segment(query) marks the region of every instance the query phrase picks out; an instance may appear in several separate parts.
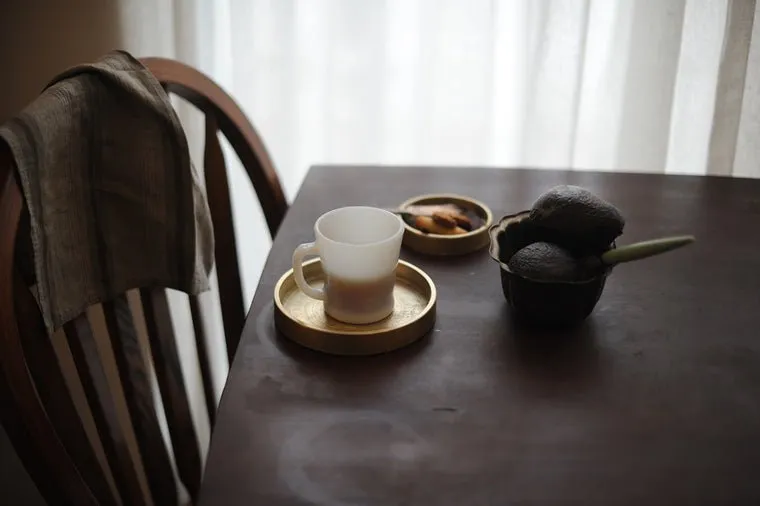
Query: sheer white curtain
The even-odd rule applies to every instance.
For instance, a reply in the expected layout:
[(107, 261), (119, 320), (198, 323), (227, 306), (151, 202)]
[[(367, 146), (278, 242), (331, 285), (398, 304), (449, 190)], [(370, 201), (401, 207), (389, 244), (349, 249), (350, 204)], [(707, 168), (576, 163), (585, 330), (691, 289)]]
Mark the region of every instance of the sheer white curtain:
[(321, 162), (522, 166), (760, 176), (759, 137), (760, 59), (757, 12), (754, 0), (231, 0), (197, 2), (184, 4), (176, 22), (194, 27), (182, 26), (177, 52), (213, 75), (235, 96), (263, 134), (291, 196), (310, 164)]

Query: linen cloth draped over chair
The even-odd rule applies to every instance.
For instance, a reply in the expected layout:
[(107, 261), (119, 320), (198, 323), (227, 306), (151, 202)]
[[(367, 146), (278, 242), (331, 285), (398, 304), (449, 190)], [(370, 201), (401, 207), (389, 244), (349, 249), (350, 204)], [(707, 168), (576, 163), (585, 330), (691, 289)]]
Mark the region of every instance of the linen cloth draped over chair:
[(94, 304), (107, 300), (129, 289), (147, 286), (173, 288), (194, 294), (208, 288), (208, 276), (213, 260), (213, 234), (208, 205), (191, 164), (187, 143), (178, 118), (159, 82), (141, 63), (124, 51), (107, 54), (100, 62), (73, 67), (55, 78), (38, 99), (0, 129), (0, 135), (11, 148), (29, 212), (37, 288), (41, 309), (48, 330), (53, 331)]
[[(209, 421), (212, 427), (217, 403), (210, 382), (207, 343), (197, 294), (210, 288), (209, 275), (215, 262), (229, 359), (234, 356), (244, 317), (225, 165), (217, 135), (220, 129), (231, 142), (257, 192), (273, 235), (288, 208), (277, 175), (260, 138), (231, 98), (204, 75), (176, 61), (153, 58), (139, 60), (124, 51), (113, 51), (94, 63), (76, 66), (57, 76), (31, 105), (0, 129), (0, 227), (0, 373), (2, 421), (25, 467), (50, 504), (145, 504), (149, 495), (154, 504), (177, 504), (183, 487), (193, 501), (197, 496), (203, 472), (201, 444), (191, 414), (191, 405), (180, 359), (165, 287), (188, 293)], [(190, 161), (187, 140), (166, 92), (178, 93), (206, 113), (205, 191)], [(75, 369), (75, 381), (65, 375), (63, 360), (50, 338), (61, 329)], [(107, 332), (110, 350), (104, 351), (95, 333), (98, 318)], [(78, 387), (83, 394), (86, 414), (73, 397)], [(129, 416), (121, 417), (120, 393)], [(85, 422), (90, 416), (95, 435)], [(109, 360), (116, 372), (109, 375)]]

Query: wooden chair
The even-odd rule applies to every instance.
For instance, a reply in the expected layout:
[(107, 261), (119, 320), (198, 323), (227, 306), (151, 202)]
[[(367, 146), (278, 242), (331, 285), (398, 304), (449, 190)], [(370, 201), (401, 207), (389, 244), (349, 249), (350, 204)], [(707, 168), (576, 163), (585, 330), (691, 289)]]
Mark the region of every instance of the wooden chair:
[[(34, 298), (14, 262), (17, 233), (24, 203), (15, 175), (15, 165), (7, 147), (0, 140), (0, 402), (2, 422), (22, 462), (49, 504), (94, 505), (116, 505), (115, 489), (124, 505), (144, 505), (144, 494), (126, 442), (88, 318), (82, 314), (63, 328), (110, 471), (105, 472), (88, 438)], [(238, 155), (257, 193), (270, 233), (274, 235), (288, 207), (277, 175), (259, 135), (233, 100), (209, 78), (180, 62), (159, 58), (145, 58), (143, 62), (171, 94), (176, 93), (205, 113), (205, 180), (216, 240), (216, 263), (224, 330), (230, 361), (235, 353), (244, 322), (244, 310), (225, 163), (217, 134), (224, 134)], [(126, 294), (101, 305), (125, 399), (152, 500), (158, 506), (178, 504), (178, 494), (168, 451), (162, 436), (146, 365)], [(193, 500), (197, 498), (203, 467), (197, 432), (193, 424), (171, 323), (165, 290), (141, 289), (140, 296), (152, 360), (159, 387), (179, 478)], [(189, 298), (210, 425), (216, 409), (199, 305), (196, 297)]]

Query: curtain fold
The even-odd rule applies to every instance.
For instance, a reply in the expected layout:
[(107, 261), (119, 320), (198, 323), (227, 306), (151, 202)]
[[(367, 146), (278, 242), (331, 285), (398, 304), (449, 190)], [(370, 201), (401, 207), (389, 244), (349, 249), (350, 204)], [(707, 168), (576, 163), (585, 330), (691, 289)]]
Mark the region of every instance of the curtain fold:
[(738, 135), (733, 175), (744, 177), (758, 177), (760, 173), (760, 10), (754, 0), (754, 13), (745, 79), (745, 90), (742, 97), (741, 117)]
[[(758, 92), (757, 84), (746, 80), (751, 45), (757, 52), (758, 39), (752, 40), (754, 20), (757, 15), (757, 8), (755, 0), (731, 0), (728, 4), (716, 98), (716, 106), (710, 147), (708, 172), (712, 174), (729, 175), (736, 173), (742, 175), (760, 176), (760, 167), (744, 167), (744, 153), (740, 153), (741, 166), (736, 166), (738, 141), (740, 136), (740, 126), (742, 126), (742, 137), (746, 136), (746, 130), (757, 130), (758, 116), (751, 117), (750, 107)], [(751, 149), (749, 145), (741, 145), (742, 149)], [(759, 142), (756, 137), (752, 143)]]
[(192, 40), (177, 38), (177, 54), (208, 72), (229, 90), (260, 130), (272, 154), (289, 195), (293, 195), (308, 167), (316, 163), (372, 163), (550, 167), (697, 174), (760, 176), (755, 140), (758, 132), (758, 46), (755, 0), (362, 0), (224, 0), (220, 2), (173, 2), (182, 12), (174, 24), (196, 26)]

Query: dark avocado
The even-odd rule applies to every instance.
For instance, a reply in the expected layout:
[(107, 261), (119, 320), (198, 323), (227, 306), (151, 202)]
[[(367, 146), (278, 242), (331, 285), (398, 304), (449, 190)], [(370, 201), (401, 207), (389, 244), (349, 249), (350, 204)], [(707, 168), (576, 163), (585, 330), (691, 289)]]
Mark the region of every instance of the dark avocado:
[(532, 209), (505, 216), (489, 228), (491, 257), (500, 265), (501, 284), (504, 296), (516, 318), (536, 325), (557, 328), (569, 327), (580, 323), (593, 311), (604, 289), (607, 279), (617, 265), (664, 253), (694, 242), (694, 236), (672, 236), (619, 246), (617, 240), (625, 223), (616, 208), (581, 188), (566, 186), (554, 188), (541, 196)]
[(509, 259), (508, 266), (511, 271), (526, 278), (538, 281), (561, 282), (575, 281), (582, 277), (580, 264), (570, 252), (555, 244), (547, 242), (535, 242), (519, 250)]
[(512, 270), (512, 259), (518, 252), (535, 243), (542, 242), (551, 243), (551, 239), (546, 238), (543, 230), (537, 228), (530, 219), (528, 210), (503, 218), (489, 229), (491, 239), (490, 256), (499, 263), (502, 289), (506, 300), (518, 319), (541, 326), (558, 327), (572, 326), (584, 320), (594, 308), (603, 290), (609, 269), (604, 267), (595, 275), (576, 281), (542, 281), (533, 279), (527, 275), (517, 273)]
[(613, 205), (584, 188), (570, 185), (560, 185), (552, 188), (540, 195), (530, 210), (530, 219), (537, 226), (553, 234), (553, 241), (577, 254), (592, 253), (599, 253), (607, 250), (616, 238), (622, 234), (625, 221), (619, 210)]

